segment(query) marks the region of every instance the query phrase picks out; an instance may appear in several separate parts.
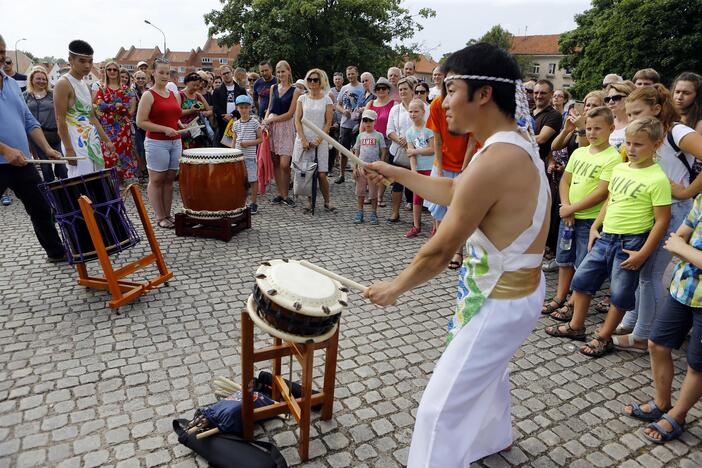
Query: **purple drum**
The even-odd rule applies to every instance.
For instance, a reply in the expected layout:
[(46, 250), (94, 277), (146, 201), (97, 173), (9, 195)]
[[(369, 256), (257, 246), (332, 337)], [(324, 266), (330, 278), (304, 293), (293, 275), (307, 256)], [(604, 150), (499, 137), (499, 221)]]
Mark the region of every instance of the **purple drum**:
[(69, 263), (84, 263), (98, 258), (97, 254), (78, 202), (81, 195), (85, 195), (90, 199), (99, 231), (108, 254), (113, 254), (128, 248), (138, 243), (140, 239), (127, 215), (124, 204), (119, 194), (119, 185), (115, 168), (84, 175), (40, 184), (40, 189), (53, 210), (61, 232)]

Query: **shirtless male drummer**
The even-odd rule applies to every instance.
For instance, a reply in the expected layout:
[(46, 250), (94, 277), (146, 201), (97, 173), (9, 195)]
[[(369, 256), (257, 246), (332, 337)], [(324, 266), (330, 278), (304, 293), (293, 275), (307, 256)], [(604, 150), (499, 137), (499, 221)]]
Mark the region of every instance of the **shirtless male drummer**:
[[(547, 233), (550, 202), (548, 185), (531, 128), (520, 129), (516, 122), (530, 122), (529, 111), (518, 65), (508, 53), (492, 45), (481, 43), (463, 49), (451, 55), (443, 65), (447, 94), (443, 101), (449, 131), (459, 134), (471, 132), (484, 146), (458, 178), (430, 177), (381, 162), (372, 163), (369, 167), (409, 188), (426, 200), (449, 207), (448, 212), (434, 237), (420, 249), (411, 263), (393, 281), (376, 283), (369, 287), (366, 296), (377, 305), (393, 305), (401, 294), (427, 281), (441, 272), (457, 250), (465, 243), (465, 259), (459, 275), (457, 307), (448, 327), (447, 346), (436, 366), (419, 405), (408, 461), (408, 468), (460, 467), (509, 447), (512, 442), (511, 411), (508, 366), (510, 359), (537, 323), (544, 297), (544, 279), (540, 269)], [(368, 174), (376, 183), (380, 180)]]

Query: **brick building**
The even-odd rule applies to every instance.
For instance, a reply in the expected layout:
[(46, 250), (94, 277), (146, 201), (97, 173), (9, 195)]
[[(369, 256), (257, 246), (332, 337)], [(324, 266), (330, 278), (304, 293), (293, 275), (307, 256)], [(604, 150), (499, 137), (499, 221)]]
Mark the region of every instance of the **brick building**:
[[(190, 51), (176, 51), (166, 50), (165, 55), (172, 69), (178, 72), (178, 85), (183, 86), (182, 79), (190, 72), (201, 69), (215, 72), (222, 65), (233, 65), (239, 54), (240, 46), (226, 47), (218, 45), (216, 39), (209, 37), (203, 47), (199, 47)], [(127, 69), (134, 70), (140, 61), (144, 61), (151, 65), (156, 58), (164, 55), (158, 47), (150, 48), (136, 48), (132, 46), (128, 49), (120, 48), (115, 57), (116, 62)]]
[(569, 71), (564, 69), (560, 68), (560, 62), (564, 57), (559, 48), (558, 41), (560, 34), (544, 35), (515, 36), (510, 51), (513, 55), (522, 56), (527, 56), (531, 61), (530, 69), (527, 70), (527, 79), (547, 79), (553, 82), (555, 87), (565, 89), (570, 88), (574, 83)]

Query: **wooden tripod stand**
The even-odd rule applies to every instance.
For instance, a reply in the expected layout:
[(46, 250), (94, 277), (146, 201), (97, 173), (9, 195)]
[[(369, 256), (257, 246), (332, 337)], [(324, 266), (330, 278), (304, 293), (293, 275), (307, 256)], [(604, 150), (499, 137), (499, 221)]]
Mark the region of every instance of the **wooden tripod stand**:
[[(104, 277), (89, 276), (85, 263), (77, 263), (76, 267), (79, 275), (79, 284), (92, 288), (108, 289), (113, 298), (108, 302), (109, 308), (117, 308), (134, 300), (159, 285), (166, 282), (173, 277), (173, 273), (169, 271), (166, 265), (147, 213), (139, 187), (135, 184), (131, 184), (127, 189), (133, 197), (142, 225), (151, 248), (151, 254), (147, 255), (136, 261), (123, 266), (118, 269), (114, 269), (109, 257), (101, 234), (98, 227), (90, 199), (84, 195), (79, 198), (79, 204), (104, 275)], [(127, 281), (123, 278), (153, 263), (157, 264), (159, 275), (153, 279), (142, 282)]]
[[(300, 435), (298, 449), (302, 461), (309, 459), (309, 446), (311, 407), (322, 404), (321, 420), (328, 420), (332, 417), (339, 332), (338, 328), (332, 337), (323, 342), (307, 344), (285, 342), (277, 337), (273, 337), (273, 346), (254, 350), (254, 323), (245, 309), (241, 314), (242, 356), (242, 415), (243, 437), (247, 439), (253, 439), (253, 422), (263, 419), (268, 419), (278, 414), (289, 413), (293, 415), (299, 424)], [(253, 407), (252, 385), (255, 362), (272, 360), (272, 399), (281, 401), (275, 404), (258, 408)], [(281, 358), (292, 355), (296, 357), (302, 368), (302, 396), (298, 398), (293, 397), (281, 373)], [(325, 362), (323, 392), (312, 394), (312, 386), (315, 350), (325, 350)]]

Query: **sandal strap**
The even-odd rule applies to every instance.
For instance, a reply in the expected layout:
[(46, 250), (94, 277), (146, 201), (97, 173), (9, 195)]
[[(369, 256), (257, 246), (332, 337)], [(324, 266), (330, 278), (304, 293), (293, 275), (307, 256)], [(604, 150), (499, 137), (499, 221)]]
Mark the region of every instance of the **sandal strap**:
[(666, 413), (661, 416), (661, 418), (665, 420), (671, 425), (672, 429), (671, 433), (681, 433), (683, 430), (683, 426), (685, 425), (680, 425), (673, 417)]

